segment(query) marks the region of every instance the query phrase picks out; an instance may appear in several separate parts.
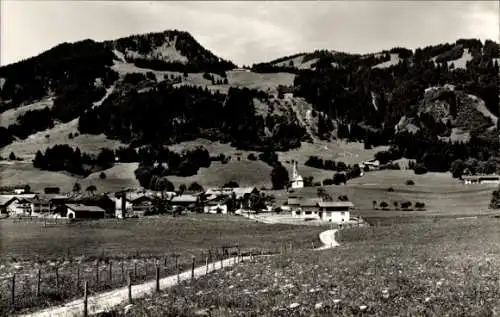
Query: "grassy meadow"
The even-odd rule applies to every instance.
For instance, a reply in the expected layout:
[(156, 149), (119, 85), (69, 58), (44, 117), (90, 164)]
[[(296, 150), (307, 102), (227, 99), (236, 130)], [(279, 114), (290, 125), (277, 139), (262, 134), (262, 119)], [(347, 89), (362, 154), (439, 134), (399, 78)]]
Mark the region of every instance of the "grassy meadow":
[(100, 316), (322, 316), (496, 316), (500, 310), (500, 250), (498, 243), (500, 236), (500, 220), (485, 219), (471, 222), (456, 221), (440, 221), (426, 225), (409, 224), (391, 227), (345, 229), (339, 234), (340, 246), (334, 249), (316, 252), (306, 251), (289, 253), (281, 256), (257, 259), (251, 263), (246, 262), (200, 278), (193, 283), (177, 286), (164, 293), (136, 301), (126, 309), (118, 309)]
[[(236, 252), (236, 245), (243, 252), (256, 251), (273, 252), (282, 247), (291, 243), (295, 249), (310, 248), (311, 243), (319, 244), (318, 234), (325, 228), (287, 225), (282, 224), (270, 225), (263, 224), (235, 216), (207, 215), (200, 214), (178, 217), (161, 216), (135, 219), (117, 220), (112, 219), (64, 224), (51, 224), (45, 227), (43, 223), (14, 222), (10, 220), (0, 220), (0, 238), (2, 250), (0, 254), (0, 317), (13, 309), (9, 304), (11, 279), (12, 274), (16, 273), (16, 313), (39, 307), (54, 305), (76, 297), (81, 297), (81, 281), (87, 280), (92, 293), (99, 292), (125, 285), (127, 272), (132, 272), (133, 282), (138, 283), (155, 278), (155, 263), (161, 264), (161, 276), (176, 274), (175, 256), (180, 270), (186, 270), (190, 267), (193, 255), (197, 265), (203, 265), (210, 252), (214, 261), (217, 255), (222, 253), (222, 247), (232, 247), (228, 252)], [(40, 297), (35, 296), (38, 268), (42, 273), (41, 283), (42, 293)], [(59, 276), (56, 284), (56, 268)]]

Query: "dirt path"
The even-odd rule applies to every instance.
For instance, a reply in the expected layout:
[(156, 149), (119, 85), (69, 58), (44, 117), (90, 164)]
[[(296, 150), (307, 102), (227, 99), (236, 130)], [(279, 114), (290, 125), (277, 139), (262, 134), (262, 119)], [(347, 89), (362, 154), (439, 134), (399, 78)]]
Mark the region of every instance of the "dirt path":
[[(123, 287), (111, 291), (94, 295), (88, 297), (88, 314), (92, 315), (107, 311), (114, 307), (124, 303), (128, 300), (128, 287)], [(20, 315), (26, 317), (54, 317), (83, 316), (83, 299), (79, 299), (65, 304), (47, 308), (43, 310), (29, 314)], [(143, 297), (155, 291), (155, 280), (138, 285), (132, 285), (132, 298), (135, 299)], [(221, 268), (221, 261), (209, 263), (208, 268), (208, 273), (206, 266), (195, 268), (194, 275), (197, 278)], [(173, 275), (160, 279), (160, 291), (178, 284), (177, 275)], [(179, 282), (191, 279), (191, 270), (187, 270), (179, 275)], [(229, 267), (235, 265), (235, 257), (223, 260), (223, 267)], [(248, 257), (244, 257), (243, 260), (248, 260)]]
[[(88, 314), (92, 315), (111, 310), (113, 308), (128, 301), (128, 287), (123, 287), (111, 291), (94, 295), (88, 297)], [(83, 316), (83, 299), (79, 299), (65, 304), (47, 308), (30, 314), (20, 315), (24, 317), (56, 317)], [(197, 278), (224, 267), (229, 267), (235, 265), (235, 258), (224, 259), (221, 266), (221, 261), (213, 262), (208, 264), (208, 271), (206, 266), (195, 268), (194, 273), (195, 278)], [(191, 279), (191, 270), (180, 273), (179, 278), (175, 275), (170, 276), (160, 279), (160, 290), (164, 290), (178, 284), (178, 280), (183, 281)], [(132, 299), (140, 298), (155, 292), (155, 280), (141, 284), (132, 286)], [(313, 250), (323, 250), (333, 248), (339, 245), (335, 239), (335, 235), (338, 230), (328, 230), (319, 234), (319, 238), (323, 246)], [(249, 260), (249, 257), (243, 257), (243, 260)]]

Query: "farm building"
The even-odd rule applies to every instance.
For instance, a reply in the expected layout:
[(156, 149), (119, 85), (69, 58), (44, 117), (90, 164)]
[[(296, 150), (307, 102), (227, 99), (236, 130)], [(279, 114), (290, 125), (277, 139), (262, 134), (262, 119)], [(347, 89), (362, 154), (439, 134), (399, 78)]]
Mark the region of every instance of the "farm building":
[(179, 208), (183, 209), (188, 208), (193, 208), (197, 206), (195, 205), (198, 205), (200, 201), (200, 195), (185, 194), (181, 194), (183, 195), (176, 196), (171, 199), (171, 204), (174, 209), (178, 209)]
[(131, 201), (132, 211), (133, 215), (135, 216), (139, 216), (141, 217), (146, 215), (153, 210), (153, 199), (147, 196), (142, 196), (136, 198)]
[(14, 196), (6, 195), (2, 195), (0, 198), (0, 214), (7, 214), (11, 216), (29, 216), (31, 210), (29, 201), (27, 199)]
[(464, 175), (466, 176), (462, 176), (462, 180), (464, 181), (464, 184), (500, 184), (500, 175)]
[(67, 212), (66, 216), (70, 219), (95, 219), (104, 218), (106, 211), (100, 207), (96, 206), (92, 206), (81, 204), (66, 204)]
[(109, 195), (105, 194), (96, 195), (90, 194), (77, 194), (69, 197), (66, 202), (73, 204), (80, 204), (90, 206), (97, 206), (103, 209), (108, 215), (115, 216), (115, 202)]
[(203, 211), (204, 213), (219, 214), (227, 214), (228, 212), (228, 202), (230, 198), (222, 196), (215, 199), (213, 199), (205, 203)]
[(292, 215), (295, 217), (307, 219), (314, 219), (338, 223), (348, 222), (350, 219), (350, 211), (354, 206), (352, 202), (346, 201), (324, 201), (320, 198), (314, 198), (312, 199), (308, 199), (301, 202), (299, 207), (293, 210), (292, 211)]

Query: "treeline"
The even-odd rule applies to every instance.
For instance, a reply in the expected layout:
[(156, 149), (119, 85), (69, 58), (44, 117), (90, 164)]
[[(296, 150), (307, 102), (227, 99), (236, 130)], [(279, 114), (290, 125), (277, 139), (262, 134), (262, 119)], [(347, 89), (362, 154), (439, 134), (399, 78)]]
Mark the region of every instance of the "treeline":
[(88, 176), (90, 173), (105, 169), (112, 167), (115, 161), (114, 153), (112, 150), (103, 148), (97, 156), (84, 153), (82, 153), (78, 147), (74, 149), (68, 145), (55, 145), (55, 146), (47, 148), (45, 152), (37, 151), (37, 152), (33, 161), (33, 166), (42, 170), (55, 171), (66, 171), (73, 174), (84, 176)]
[[(256, 115), (254, 98), (262, 98), (262, 93), (254, 90), (246, 89), (230, 88), (227, 96), (198, 87), (183, 86), (176, 88), (160, 82), (152, 90), (142, 93), (132, 90), (124, 94), (113, 93), (100, 106), (89, 110), (80, 116), (78, 129), (81, 133), (96, 134), (105, 133), (108, 137), (117, 139), (135, 146), (146, 144), (171, 144), (194, 139), (201, 137), (230, 143), (237, 148), (258, 151), (267, 149), (284, 150), (301, 146), (300, 142), (306, 135), (305, 129), (294, 122), (288, 122), (286, 118), (276, 117), (272, 120), (266, 120), (261, 116)], [(275, 133), (271, 136), (266, 136), (264, 132), (266, 127)]]
[[(393, 127), (403, 115), (416, 115), (414, 107), (422, 97), (424, 90), (430, 86), (436, 86), (448, 83), (455, 85), (457, 89), (476, 95), (484, 100), (487, 108), (494, 114), (498, 115), (498, 63), (491, 59), (498, 55), (494, 51), (498, 44), (489, 41), (483, 46), (488, 48), (486, 53), (481, 54), (481, 42), (476, 40), (460, 40), (453, 45), (417, 50), (414, 55), (409, 51), (402, 49), (392, 50), (405, 58), (399, 64), (383, 69), (372, 69), (362, 64), (375, 62), (360, 56), (325, 55), (317, 62), (315, 70), (302, 70), (295, 78), (295, 95), (303, 97), (313, 104), (315, 109), (328, 115), (331, 120), (336, 120), (345, 125), (355, 125), (361, 122), (370, 127), (382, 130), (385, 127)], [(474, 58), (467, 65), (467, 69), (450, 69), (446, 61), (459, 55), (453, 51), (456, 46), (459, 52), (462, 48), (469, 48)], [(436, 64), (429, 58), (441, 54), (443, 61)], [(340, 137), (345, 138), (345, 130)], [(331, 62), (337, 63), (336, 68)], [(451, 56), (446, 57), (445, 53)]]
[[(405, 132), (395, 135), (392, 142), (394, 146), (387, 152), (379, 152), (374, 156), (382, 162), (393, 160), (403, 157), (416, 161), (415, 166), (425, 167), (426, 170), (432, 172), (452, 172), (456, 177), (460, 177), (464, 172), (466, 167), (471, 174), (487, 174), (500, 172), (500, 163), (497, 156), (500, 149), (500, 142), (497, 140), (472, 136), (469, 142), (465, 143), (459, 142), (447, 142), (439, 140), (437, 137), (424, 130), (414, 134)], [(462, 164), (459, 162), (470, 162), (467, 164)]]
[[(0, 92), (0, 100), (9, 102), (1, 102), (0, 107), (1, 111), (38, 100), (46, 96), (51, 92), (57, 95), (69, 93), (77, 87), (83, 87), (85, 91), (94, 85), (96, 78), (102, 78), (103, 85), (107, 87), (117, 78), (116, 73), (109, 68), (113, 63), (113, 53), (101, 43), (90, 40), (86, 40), (74, 43), (63, 43), (37, 56), (12, 64), (0, 67), (0, 77), (4, 78), (5, 82)], [(77, 96), (71, 95), (76, 98), (85, 97), (83, 92)]]
[(171, 151), (163, 147), (157, 148), (149, 147), (143, 147), (138, 152), (141, 161), (138, 168), (135, 172), (136, 177), (140, 185), (148, 189), (159, 190), (167, 190), (158, 188), (159, 184), (163, 178), (170, 175), (181, 176), (191, 176), (196, 174), (201, 167), (208, 168), (211, 163), (209, 152), (205, 148), (201, 147), (186, 151), (180, 154)]

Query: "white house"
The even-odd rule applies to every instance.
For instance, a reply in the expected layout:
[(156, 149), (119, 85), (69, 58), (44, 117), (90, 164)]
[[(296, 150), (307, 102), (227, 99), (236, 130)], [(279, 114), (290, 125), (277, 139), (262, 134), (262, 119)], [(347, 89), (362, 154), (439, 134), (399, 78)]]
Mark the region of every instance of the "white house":
[(324, 201), (320, 198), (316, 198), (314, 199), (308, 199), (301, 202), (299, 207), (292, 209), (292, 216), (294, 217), (306, 219), (313, 219), (331, 222), (334, 223), (342, 223), (350, 221), (350, 211), (354, 206), (352, 202), (346, 201)]
[(293, 189), (302, 188), (304, 187), (304, 181), (302, 177), (298, 172), (297, 166), (297, 162), (295, 160), (293, 163), (292, 176), (292, 178), (290, 183), (290, 187)]
[(204, 213), (219, 214), (227, 214), (228, 212), (228, 208), (227, 203), (229, 198), (225, 197), (221, 197), (209, 201), (205, 203), (204, 208)]
[(0, 198), (0, 213), (5, 214), (12, 216), (29, 216), (31, 212), (31, 208), (30, 203), (26, 199), (13, 196), (10, 197), (6, 195), (1, 195), (4, 196)]
[(462, 176), (462, 178), (464, 182), (464, 184), (500, 184), (500, 176), (498, 175), (464, 175), (466, 176)]
[(25, 188), (16, 188), (13, 190), (14, 194), (18, 195), (26, 193), (25, 192)]
[(72, 219), (96, 219), (105, 217), (105, 210), (97, 206), (92, 206), (81, 204), (66, 204), (67, 212), (67, 218)]

